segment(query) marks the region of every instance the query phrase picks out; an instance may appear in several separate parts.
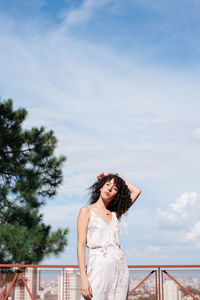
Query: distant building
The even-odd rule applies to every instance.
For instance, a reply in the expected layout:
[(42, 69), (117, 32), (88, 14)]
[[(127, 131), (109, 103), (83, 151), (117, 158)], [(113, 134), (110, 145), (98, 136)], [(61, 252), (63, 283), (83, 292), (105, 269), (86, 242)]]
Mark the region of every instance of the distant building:
[[(24, 278), (26, 281), (28, 287), (34, 299), (36, 299), (37, 293), (37, 269), (33, 268), (26, 268), (24, 273), (22, 273)], [(13, 300), (30, 300), (30, 297), (28, 291), (26, 287), (18, 275), (18, 280), (14, 285), (14, 287)]]
[(171, 280), (165, 280), (164, 283), (164, 299), (171, 300), (181, 300), (181, 293), (179, 291), (178, 285), (174, 282)]
[(79, 300), (80, 298), (80, 276), (76, 271), (74, 268), (67, 268), (64, 274), (64, 282), (63, 279), (63, 274), (59, 274), (59, 278), (58, 291), (59, 291), (58, 300)]

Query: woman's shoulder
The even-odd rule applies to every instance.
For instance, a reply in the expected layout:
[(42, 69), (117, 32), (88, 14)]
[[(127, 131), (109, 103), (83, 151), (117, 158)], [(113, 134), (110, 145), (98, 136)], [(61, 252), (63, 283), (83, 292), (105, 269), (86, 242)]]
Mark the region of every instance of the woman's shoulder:
[(91, 212), (91, 210), (90, 206), (84, 206), (80, 208), (79, 214), (87, 216), (90, 216)]

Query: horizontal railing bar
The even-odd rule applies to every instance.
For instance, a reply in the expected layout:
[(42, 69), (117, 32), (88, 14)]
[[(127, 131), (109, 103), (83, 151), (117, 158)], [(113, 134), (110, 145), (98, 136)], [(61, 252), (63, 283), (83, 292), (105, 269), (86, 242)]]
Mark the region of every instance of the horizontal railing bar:
[(35, 268), (79, 268), (79, 266), (77, 265), (40, 265), (26, 264), (28, 265), (24, 264), (0, 264), (0, 268), (3, 267), (9, 267), (7, 268), (14, 267), (20, 267)]
[[(0, 268), (6, 267), (10, 268), (11, 267), (19, 267), (36, 268), (79, 268), (79, 266), (77, 265), (43, 265), (25, 264), (0, 264)], [(150, 268), (154, 269), (161, 268), (200, 268), (200, 265), (128, 265), (128, 268)]]
[(200, 268), (200, 265), (128, 265), (129, 268)]

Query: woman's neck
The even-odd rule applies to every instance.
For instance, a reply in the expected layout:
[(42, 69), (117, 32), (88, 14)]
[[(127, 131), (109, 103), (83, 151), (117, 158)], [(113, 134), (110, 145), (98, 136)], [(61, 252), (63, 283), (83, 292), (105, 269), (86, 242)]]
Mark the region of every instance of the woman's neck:
[(98, 201), (96, 203), (99, 207), (105, 210), (107, 209), (108, 203), (105, 203), (101, 197), (100, 197)]

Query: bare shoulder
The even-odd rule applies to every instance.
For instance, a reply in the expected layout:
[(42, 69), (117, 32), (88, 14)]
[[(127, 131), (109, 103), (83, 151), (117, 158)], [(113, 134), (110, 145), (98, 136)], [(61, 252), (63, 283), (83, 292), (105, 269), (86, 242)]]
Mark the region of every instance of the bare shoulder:
[(85, 228), (86, 230), (90, 217), (90, 210), (88, 206), (83, 206), (85, 207), (81, 207), (77, 220), (77, 228), (79, 228), (80, 230), (80, 228), (84, 229)]
[(89, 217), (90, 215), (90, 210), (89, 206), (85, 206), (81, 207), (81, 208), (79, 212), (79, 215), (86, 217)]

